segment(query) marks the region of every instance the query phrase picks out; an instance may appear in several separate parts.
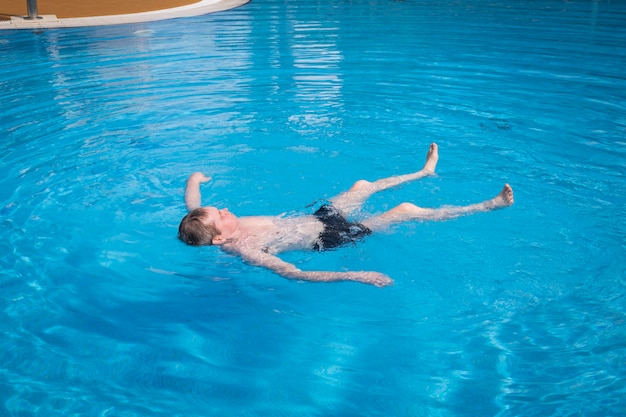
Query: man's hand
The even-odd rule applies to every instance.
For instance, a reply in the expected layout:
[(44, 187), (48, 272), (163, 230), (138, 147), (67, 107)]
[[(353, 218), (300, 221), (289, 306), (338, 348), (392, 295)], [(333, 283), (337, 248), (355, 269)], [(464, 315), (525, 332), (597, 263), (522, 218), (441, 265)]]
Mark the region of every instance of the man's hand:
[(195, 172), (189, 176), (188, 181), (192, 181), (196, 182), (201, 183), (207, 182), (211, 180), (211, 178), (204, 175), (203, 173), (199, 172)]
[(393, 280), (386, 275), (378, 272), (363, 271), (365, 272), (356, 272), (354, 280), (360, 282), (377, 286), (378, 287), (382, 287), (386, 286), (393, 285)]

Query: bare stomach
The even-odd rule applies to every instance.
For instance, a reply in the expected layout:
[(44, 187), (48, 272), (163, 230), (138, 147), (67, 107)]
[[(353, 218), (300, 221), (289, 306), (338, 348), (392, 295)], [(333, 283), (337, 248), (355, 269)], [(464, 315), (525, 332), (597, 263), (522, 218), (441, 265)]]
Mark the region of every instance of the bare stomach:
[(240, 219), (240, 227), (244, 231), (244, 235), (235, 243), (240, 249), (244, 249), (256, 251), (260, 250), (274, 254), (284, 252), (296, 250), (311, 249), (319, 237), (324, 228), (323, 224), (314, 216), (301, 216), (292, 218), (274, 217), (249, 217)]

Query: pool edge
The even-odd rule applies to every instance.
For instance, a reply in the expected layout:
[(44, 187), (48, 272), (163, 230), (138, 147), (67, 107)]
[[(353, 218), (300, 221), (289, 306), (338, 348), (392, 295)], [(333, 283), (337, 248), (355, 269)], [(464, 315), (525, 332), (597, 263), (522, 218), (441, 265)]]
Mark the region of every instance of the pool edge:
[(138, 13), (114, 15), (71, 18), (58, 18), (54, 15), (42, 15), (38, 20), (30, 20), (23, 17), (13, 17), (7, 21), (0, 21), (0, 30), (7, 29), (36, 29), (80, 27), (113, 25), (148, 22), (162, 20), (196, 16), (232, 9), (246, 4), (251, 0), (201, 0), (199, 2), (173, 8)]

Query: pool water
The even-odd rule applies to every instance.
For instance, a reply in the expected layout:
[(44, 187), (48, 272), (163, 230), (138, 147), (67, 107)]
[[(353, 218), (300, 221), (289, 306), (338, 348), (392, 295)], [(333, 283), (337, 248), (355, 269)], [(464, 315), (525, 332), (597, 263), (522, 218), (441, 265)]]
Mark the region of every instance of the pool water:
[[(0, 416), (620, 416), (626, 414), (626, 229), (624, 200), (626, 167), (626, 3), (617, 1), (299, 1), (257, 0), (234, 10), (201, 17), (124, 26), (0, 33), (0, 92)], [(473, 203), (494, 196), (507, 181), (515, 188), (514, 207), (446, 222), (403, 224), (352, 247), (325, 253), (293, 252), (282, 257), (306, 270), (376, 270), (392, 276), (396, 285), (382, 289), (355, 283), (314, 284), (290, 281), (211, 248), (189, 248), (176, 239), (177, 224), (184, 214), (183, 187), (188, 174), (199, 169), (214, 179), (202, 187), (204, 203), (228, 207), (237, 215), (306, 213), (308, 204), (337, 194), (356, 181), (410, 172), (422, 166), (428, 145), (435, 140), (441, 148), (437, 175), (375, 196), (364, 206), (364, 214), (378, 213), (406, 200), (428, 207)]]

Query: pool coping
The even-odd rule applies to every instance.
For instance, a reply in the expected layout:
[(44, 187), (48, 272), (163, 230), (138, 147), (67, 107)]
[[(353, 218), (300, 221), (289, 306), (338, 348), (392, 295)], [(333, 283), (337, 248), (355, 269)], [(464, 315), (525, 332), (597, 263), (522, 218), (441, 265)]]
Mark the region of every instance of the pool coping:
[(29, 29), (62, 28), (96, 26), (112, 25), (147, 22), (185, 17), (197, 16), (210, 13), (227, 10), (241, 6), (249, 2), (251, 0), (201, 0), (198, 2), (173, 8), (138, 13), (100, 16), (73, 18), (58, 18), (54, 15), (40, 15), (38, 19), (28, 19), (27, 16), (12, 16), (10, 20), (0, 21), (0, 30), (5, 29)]

